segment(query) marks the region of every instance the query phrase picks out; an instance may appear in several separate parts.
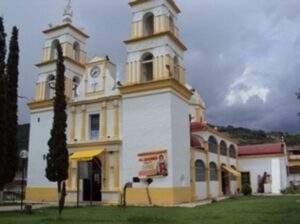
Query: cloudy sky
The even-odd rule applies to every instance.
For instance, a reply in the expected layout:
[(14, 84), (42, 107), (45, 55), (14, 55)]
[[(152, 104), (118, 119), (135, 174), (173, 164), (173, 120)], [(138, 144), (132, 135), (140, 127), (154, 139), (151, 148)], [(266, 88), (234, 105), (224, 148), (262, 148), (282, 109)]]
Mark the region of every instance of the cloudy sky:
[[(209, 122), (217, 124), (243, 126), (258, 129), (300, 132), (300, 119), (296, 116), (300, 108), (300, 103), (294, 94), (300, 87), (300, 0), (292, 0), (176, 0), (182, 11), (180, 19), (181, 36), (188, 48), (185, 59), (188, 81), (200, 92), (207, 104), (207, 117)], [(40, 61), (44, 38), (41, 32), (50, 23), (56, 24), (61, 21), (62, 13), (66, 0), (0, 0), (0, 15), (4, 15), (7, 32), (10, 32), (12, 26), (17, 25), (20, 29), (21, 61), (20, 94), (29, 98), (34, 96), (34, 87), (38, 72), (34, 65)], [(73, 0), (73, 6), (75, 13), (75, 24), (83, 28), (91, 36), (86, 47), (90, 58), (96, 55), (108, 54), (120, 68), (124, 65), (126, 54), (122, 40), (129, 38), (131, 13), (126, 0)], [(20, 100), (20, 123), (29, 122), (29, 115), (25, 100)]]

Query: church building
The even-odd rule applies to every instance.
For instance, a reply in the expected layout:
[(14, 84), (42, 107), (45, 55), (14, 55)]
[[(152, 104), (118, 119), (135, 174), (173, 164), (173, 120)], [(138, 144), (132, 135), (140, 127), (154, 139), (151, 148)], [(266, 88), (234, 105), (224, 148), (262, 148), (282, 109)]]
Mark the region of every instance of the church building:
[(130, 0), (129, 5), (132, 11), (132, 19), (130, 37), (124, 41), (127, 53), (124, 81), (117, 80), (116, 66), (108, 56), (98, 56), (91, 59), (87, 57), (86, 44), (90, 35), (72, 23), (73, 12), (70, 3), (66, 8), (62, 22), (43, 31), (45, 38), (41, 61), (36, 65), (39, 69), (36, 85), (36, 94), (34, 99), (29, 105), (31, 116), (28, 177), (26, 201), (43, 202), (57, 201), (56, 184), (48, 181), (45, 176), (46, 158), (53, 118), (53, 103), (56, 69), (56, 46), (59, 42), (62, 46), (66, 66), (65, 79), (68, 121), (67, 134), (67, 145), (70, 156), (69, 178), (67, 182), (67, 202), (94, 200), (110, 204), (120, 204), (125, 194), (124, 189), (126, 185), (126, 202), (130, 204), (145, 205), (143, 204), (170, 205), (220, 197), (239, 193), (241, 186), (241, 176), (236, 142), (206, 123), (205, 116), (205, 104), (198, 92), (187, 83), (184, 62), (184, 54), (187, 49), (180, 36), (178, 25), (180, 9), (174, 0)]

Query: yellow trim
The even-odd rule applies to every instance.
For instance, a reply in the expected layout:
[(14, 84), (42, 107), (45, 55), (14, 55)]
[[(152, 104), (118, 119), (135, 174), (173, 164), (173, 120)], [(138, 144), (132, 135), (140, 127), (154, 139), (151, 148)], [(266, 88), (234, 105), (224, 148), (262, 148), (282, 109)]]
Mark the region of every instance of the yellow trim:
[(66, 146), (70, 149), (77, 149), (75, 150), (82, 149), (87, 149), (98, 148), (100, 146), (106, 146), (115, 145), (119, 145), (123, 142), (120, 140), (109, 140), (105, 141), (101, 141), (81, 143), (75, 143), (69, 144)]
[(238, 157), (238, 159), (249, 159), (264, 158), (271, 158), (278, 157), (282, 157), (286, 156), (282, 153), (277, 153), (279, 154), (273, 154), (257, 155), (241, 156)]
[(25, 196), (26, 196), (25, 200), (28, 202), (57, 202), (58, 198), (57, 189), (55, 188), (45, 188), (31, 187), (27, 187), (26, 190)]
[(81, 101), (71, 102), (67, 105), (74, 106), (80, 106), (85, 105), (98, 103), (107, 101), (111, 101), (119, 99), (121, 99), (121, 95), (114, 95), (116, 96), (103, 97), (96, 99), (83, 100)]
[(90, 92), (86, 92), (86, 96), (96, 96), (104, 94), (104, 90), (100, 90), (98, 91)]
[(237, 177), (241, 177), (241, 173), (233, 169), (229, 166), (225, 165), (222, 165), (222, 168), (226, 170), (228, 172)]
[[(73, 59), (68, 56), (64, 56), (64, 60), (72, 63), (84, 69), (86, 68), (85, 64), (84, 64)], [(52, 59), (50, 60), (44, 61), (35, 65), (39, 68), (43, 66), (54, 64), (55, 64), (57, 60), (56, 59)]]
[[(154, 205), (172, 205), (180, 203), (186, 203), (191, 202), (191, 188), (189, 187), (175, 187), (173, 188), (149, 188), (149, 193), (151, 200)], [(128, 189), (127, 190), (127, 196), (126, 196), (128, 205), (129, 204), (138, 205), (148, 205), (149, 203), (146, 188), (130, 188)]]
[(87, 150), (82, 151), (74, 152), (70, 157), (71, 160), (82, 161), (89, 161), (93, 160), (94, 157), (98, 156), (104, 152), (104, 149), (99, 149), (97, 150), (93, 150), (85, 151)]
[[(133, 6), (145, 3), (151, 0), (130, 0), (129, 5), (132, 6)], [(174, 1), (175, 0), (167, 0), (168, 3), (173, 7), (176, 12), (176, 13), (180, 13), (181, 12), (179, 8)]]
[(178, 93), (183, 97), (188, 100), (190, 99), (193, 94), (191, 91), (177, 81), (173, 79), (167, 78), (169, 79), (165, 79), (147, 82), (136, 84), (119, 87), (121, 94), (129, 94), (134, 93), (151, 91), (155, 90), (162, 89), (170, 88)]
[(30, 110), (40, 109), (45, 108), (49, 108), (53, 107), (53, 101), (54, 103), (53, 99), (47, 99), (49, 100), (35, 101), (31, 102), (27, 104)]
[(155, 33), (151, 35), (139, 37), (134, 38), (127, 40), (124, 41), (125, 44), (129, 44), (146, 40), (152, 39), (159, 38), (166, 35), (171, 38), (178, 47), (182, 49), (181, 50), (185, 51), (187, 50), (186, 46), (182, 43), (174, 33), (170, 31), (162, 31), (164, 32)]
[(288, 166), (300, 166), (300, 161), (289, 161), (288, 164)]
[(43, 33), (47, 34), (58, 30), (61, 29), (68, 27), (75, 31), (79, 34), (85, 37), (85, 38), (89, 38), (89, 36), (81, 30), (77, 28), (71, 24), (70, 23), (67, 23), (53, 27), (50, 28), (43, 31)]

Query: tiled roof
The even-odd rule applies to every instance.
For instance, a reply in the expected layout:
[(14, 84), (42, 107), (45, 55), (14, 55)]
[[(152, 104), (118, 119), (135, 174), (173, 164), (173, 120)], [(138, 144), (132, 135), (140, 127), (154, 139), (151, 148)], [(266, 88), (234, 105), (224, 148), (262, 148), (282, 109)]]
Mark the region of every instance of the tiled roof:
[(255, 145), (239, 146), (239, 156), (245, 156), (260, 155), (279, 154), (283, 153), (284, 151), (283, 147), (281, 142), (277, 143), (267, 144)]
[(204, 140), (200, 138), (202, 137), (192, 134), (191, 133), (190, 141), (191, 147), (196, 148), (201, 148), (203, 147), (201, 143), (201, 141), (202, 141)]
[(202, 122), (192, 122), (190, 126), (191, 132), (199, 131), (203, 130), (206, 126), (207, 125)]

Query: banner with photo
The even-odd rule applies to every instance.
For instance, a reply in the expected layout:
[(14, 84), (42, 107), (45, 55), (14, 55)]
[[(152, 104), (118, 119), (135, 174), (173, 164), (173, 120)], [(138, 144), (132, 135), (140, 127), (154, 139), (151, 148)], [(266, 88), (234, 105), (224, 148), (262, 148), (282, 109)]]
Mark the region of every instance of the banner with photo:
[(167, 162), (168, 158), (167, 154), (167, 150), (162, 150), (160, 151), (152, 151), (138, 154), (138, 159), (141, 165), (141, 168), (139, 172), (139, 176), (140, 178), (144, 178), (158, 176), (168, 176), (168, 166)]

